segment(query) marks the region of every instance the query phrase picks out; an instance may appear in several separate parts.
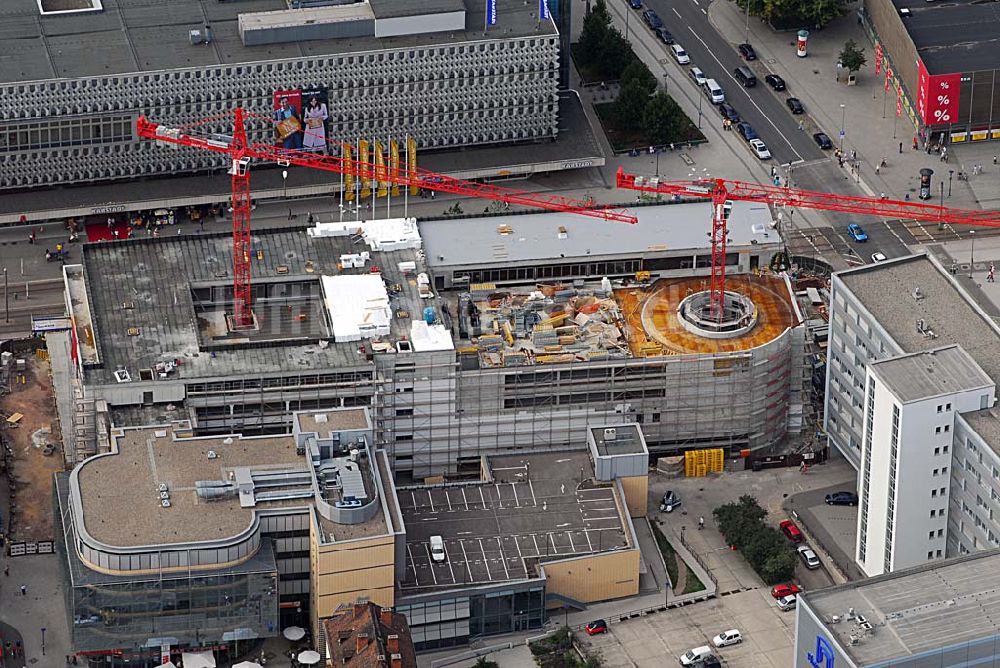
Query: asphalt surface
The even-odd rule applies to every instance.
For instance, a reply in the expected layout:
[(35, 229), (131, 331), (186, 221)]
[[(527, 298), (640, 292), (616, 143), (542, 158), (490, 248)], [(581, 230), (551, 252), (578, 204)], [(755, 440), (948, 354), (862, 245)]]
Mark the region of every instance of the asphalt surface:
[[(643, 10), (631, 10), (630, 29), (650, 31), (640, 16), (647, 7), (655, 10), (674, 37), (690, 56), (691, 64), (678, 65), (663, 45), (663, 61), (667, 67), (676, 67), (687, 77), (692, 66), (700, 67), (707, 77), (715, 79), (724, 89), (727, 102), (753, 127), (768, 147), (783, 177), (790, 172), (792, 185), (803, 189), (864, 196), (872, 194), (863, 190), (848, 168), (839, 166), (831, 150), (824, 151), (817, 146), (810, 131), (799, 129), (800, 116), (793, 116), (784, 103), (786, 96), (795, 94), (796, 83), (785, 77), (787, 92), (774, 92), (763, 80), (759, 60), (749, 64), (759, 77), (754, 88), (744, 88), (732, 73), (737, 66), (746, 65), (735, 46), (726, 40), (710, 22), (707, 14), (708, 0), (645, 0)], [(836, 232), (846, 237), (846, 226), (853, 222), (861, 223), (870, 237), (867, 244), (852, 243), (858, 264), (871, 263), (871, 254), (878, 251), (891, 258), (910, 254), (901, 240), (883, 225), (874, 220), (826, 210), (824, 217)], [(706, 100), (702, 107), (706, 122), (722, 122), (717, 107)], [(825, 129), (836, 147), (838, 139), (836, 130)]]

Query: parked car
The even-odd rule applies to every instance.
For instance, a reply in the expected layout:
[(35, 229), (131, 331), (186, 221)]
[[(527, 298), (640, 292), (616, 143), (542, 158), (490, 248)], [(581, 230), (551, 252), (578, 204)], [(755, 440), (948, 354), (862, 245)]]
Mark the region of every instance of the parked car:
[(765, 144), (761, 139), (758, 138), (749, 140), (749, 145), (759, 160), (766, 160), (771, 159), (772, 156)]
[(759, 137), (755, 131), (749, 123), (745, 121), (739, 121), (735, 126), (738, 133), (748, 142)]
[(629, 4), (630, 7), (637, 10), (642, 8), (642, 1), (640, 0), (628, 0)]
[(703, 662), (707, 656), (711, 656), (711, 648), (708, 646), (702, 646), (691, 649), (680, 657), (680, 664), (683, 666), (695, 666)]
[[(867, 242), (868, 238), (867, 235), (861, 227), (857, 224), (849, 224), (847, 228), (848, 233), (856, 242)], [(841, 494), (847, 494), (847, 492), (838, 492), (834, 494), (826, 495), (826, 503), (831, 504), (831, 497)], [(834, 505), (855, 505), (853, 504), (842, 504), (838, 503)], [(856, 495), (855, 497), (855, 503), (856, 501)]]
[(767, 74), (765, 78), (766, 83), (775, 91), (782, 91), (786, 90), (786, 84), (781, 76), (774, 74)]
[(885, 261), (888, 258), (881, 252), (876, 252), (871, 255), (871, 259), (873, 263), (877, 263)]
[(771, 596), (776, 599), (799, 594), (803, 591), (799, 585), (792, 583), (784, 583), (773, 586), (771, 590)]
[(681, 505), (681, 498), (671, 490), (667, 490), (662, 497), (660, 511), (669, 513), (673, 511), (677, 506)]
[(721, 115), (733, 123), (737, 123), (741, 120), (739, 115), (733, 106), (727, 103), (723, 103), (718, 106)]
[(671, 45), (675, 43), (675, 40), (673, 36), (666, 28), (661, 26), (661, 27), (655, 29), (655, 32), (658, 37), (664, 44)]
[(779, 527), (786, 537), (793, 542), (800, 543), (805, 539), (797, 526), (792, 520), (787, 519), (779, 522)]
[(808, 569), (812, 570), (817, 569), (821, 566), (821, 562), (815, 552), (808, 545), (800, 545), (797, 549), (800, 558), (806, 567)]
[(662, 21), (655, 11), (649, 8), (648, 10), (644, 11), (642, 15), (643, 20), (653, 29), (655, 29), (664, 25)]
[(705, 82), (702, 88), (713, 104), (720, 104), (726, 101), (724, 91), (715, 79), (709, 78)]
[(588, 623), (585, 627), (585, 632), (591, 636), (606, 633), (608, 629), (606, 621), (601, 619)]
[(722, 664), (718, 658), (711, 654), (710, 654), (702, 659), (701, 668), (721, 668)]
[(738, 50), (741, 56), (747, 61), (753, 61), (757, 59), (757, 55), (753, 47), (748, 43), (743, 43), (738, 45)]
[(699, 87), (703, 86), (706, 82), (707, 78), (702, 70), (698, 67), (692, 67), (689, 71), (691, 77)]
[(430, 554), (433, 561), (438, 562), (444, 562), (446, 559), (446, 555), (444, 543), (442, 536), (438, 535), (430, 537), (429, 541), (430, 549)]
[(804, 113), (804, 107), (800, 100), (794, 97), (790, 97), (785, 100), (786, 105), (789, 109), (793, 115), (799, 115)]
[(670, 46), (670, 50), (673, 57), (678, 64), (684, 65), (690, 63), (690, 57), (681, 45), (675, 43)]
[(788, 611), (794, 609), (797, 603), (797, 596), (793, 594), (794, 595), (785, 596), (780, 598), (775, 601), (780, 610), (784, 611)]
[[(856, 506), (858, 502), (858, 495), (852, 492), (846, 491), (839, 491), (825, 495), (825, 502), (829, 505), (837, 505)], [(863, 238), (867, 241), (867, 235)]]
[(821, 132), (818, 132), (813, 135), (813, 139), (820, 148), (824, 150), (828, 150), (833, 148), (833, 144), (830, 138), (826, 134)]
[(731, 629), (723, 632), (715, 636), (712, 640), (715, 647), (723, 647), (740, 643), (744, 640), (739, 630), (735, 629)]

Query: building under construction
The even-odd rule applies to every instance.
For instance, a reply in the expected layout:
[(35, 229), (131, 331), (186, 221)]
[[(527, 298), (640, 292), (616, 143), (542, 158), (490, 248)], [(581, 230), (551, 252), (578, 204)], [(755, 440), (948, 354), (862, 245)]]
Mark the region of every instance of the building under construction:
[(651, 454), (664, 454), (709, 447), (763, 452), (781, 445), (802, 426), (804, 365), (802, 317), (787, 277), (760, 272), (782, 248), (766, 206), (735, 202), (730, 220), (726, 262), (730, 293), (745, 307), (726, 332), (708, 332), (687, 311), (707, 287), (710, 259), (706, 229), (712, 206), (704, 202), (637, 207), (638, 224), (624, 225), (554, 213), (416, 221), (320, 222), (315, 227), (254, 232), (251, 251), (255, 328), (233, 331), (226, 324), (232, 308), (232, 247), (229, 235), (141, 239), (84, 246), (82, 264), (65, 267), (67, 307), (75, 329), (49, 340), (54, 362), (75, 369), (58, 389), (67, 456), (73, 462), (103, 449), (111, 427), (189, 420), (196, 434), (287, 433), (294, 410), (370, 406), (377, 444), (387, 450), (398, 476), (421, 478), (479, 468), (482, 455), (524, 448), (553, 450), (585, 444), (588, 424), (640, 423)]

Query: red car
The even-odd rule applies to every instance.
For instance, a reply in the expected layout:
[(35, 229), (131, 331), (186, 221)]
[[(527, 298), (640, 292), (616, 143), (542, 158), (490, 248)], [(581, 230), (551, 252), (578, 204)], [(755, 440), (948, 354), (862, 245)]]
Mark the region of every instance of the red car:
[(792, 520), (782, 520), (779, 525), (782, 532), (790, 540), (795, 543), (801, 543), (804, 539), (802, 533)]
[(793, 583), (777, 584), (771, 590), (771, 594), (773, 598), (778, 599), (787, 596), (796, 595), (802, 592), (801, 587)]
[(608, 632), (607, 623), (602, 619), (590, 622), (585, 627), (586, 633), (591, 636)]

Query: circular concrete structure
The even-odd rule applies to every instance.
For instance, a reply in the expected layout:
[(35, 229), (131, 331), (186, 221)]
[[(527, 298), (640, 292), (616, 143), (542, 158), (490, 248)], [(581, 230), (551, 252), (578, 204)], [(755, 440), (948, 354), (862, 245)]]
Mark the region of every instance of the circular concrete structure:
[(742, 294), (728, 291), (724, 292), (724, 302), (721, 317), (713, 313), (710, 291), (701, 291), (689, 295), (680, 302), (677, 311), (679, 321), (686, 330), (699, 336), (715, 339), (734, 338), (746, 334), (757, 325), (757, 310), (750, 298)]

